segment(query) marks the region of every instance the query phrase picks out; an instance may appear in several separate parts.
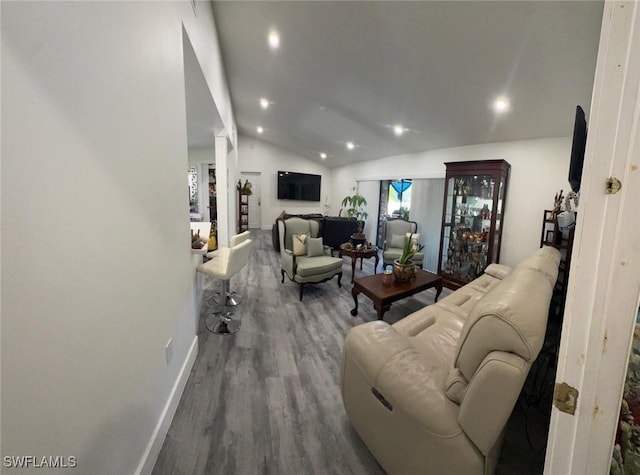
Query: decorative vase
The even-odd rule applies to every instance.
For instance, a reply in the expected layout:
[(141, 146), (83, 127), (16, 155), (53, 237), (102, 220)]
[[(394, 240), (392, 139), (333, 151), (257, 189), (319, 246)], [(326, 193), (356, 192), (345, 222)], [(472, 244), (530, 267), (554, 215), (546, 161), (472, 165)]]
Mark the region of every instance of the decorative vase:
[(401, 283), (406, 282), (412, 279), (415, 275), (415, 265), (411, 260), (406, 264), (400, 264), (396, 259), (393, 264), (393, 274), (396, 282)]

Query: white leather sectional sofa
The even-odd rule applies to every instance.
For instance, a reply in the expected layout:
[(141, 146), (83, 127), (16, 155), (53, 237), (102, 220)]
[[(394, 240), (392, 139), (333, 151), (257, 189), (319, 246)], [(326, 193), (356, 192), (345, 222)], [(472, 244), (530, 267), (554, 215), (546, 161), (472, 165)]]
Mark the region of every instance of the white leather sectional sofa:
[(435, 304), (426, 307), (391, 325), (383, 321), (365, 323), (350, 330), (344, 344), (342, 374), (342, 397), (349, 420), (376, 459), (389, 474), (486, 474), (495, 472), (506, 424), (520, 393), (530, 368), (543, 344), (550, 301), (557, 274), (560, 256), (556, 248), (544, 247), (514, 268), (496, 264), (489, 265), (483, 275)]

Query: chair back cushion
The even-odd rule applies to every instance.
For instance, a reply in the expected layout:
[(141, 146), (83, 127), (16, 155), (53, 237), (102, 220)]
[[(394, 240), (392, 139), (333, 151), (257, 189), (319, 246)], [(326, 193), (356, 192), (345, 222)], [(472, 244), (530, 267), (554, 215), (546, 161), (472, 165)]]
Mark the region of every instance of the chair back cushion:
[(250, 236), (250, 231), (245, 231), (243, 232), (235, 235), (230, 238), (230, 242), (229, 247), (233, 247), (248, 239)]
[(252, 240), (248, 239), (235, 246), (230, 248), (226, 273), (229, 278), (239, 272), (242, 268), (248, 264)]
[(401, 235), (403, 238), (404, 243), (404, 238), (407, 233), (415, 233), (417, 230), (417, 223), (413, 221), (409, 221), (402, 219), (390, 219), (386, 221), (385, 232), (385, 240), (389, 243), (391, 240), (393, 235)]
[(295, 234), (306, 234), (310, 237), (318, 237), (319, 225), (318, 221), (310, 219), (310, 220), (295, 217), (279, 221), (284, 229), (284, 233), (280, 233), (280, 239), (284, 248), (293, 251), (293, 243), (292, 236)]
[(546, 247), (541, 249), (516, 267), (476, 303), (465, 322), (459, 339), (454, 362), (454, 367), (450, 373), (446, 391), (449, 398), (459, 403), (464, 399), (464, 393), (467, 385), (489, 353), (497, 351), (514, 354), (522, 358), (526, 363), (531, 364), (538, 354), (543, 344), (550, 301), (557, 274), (560, 255), (557, 249)]

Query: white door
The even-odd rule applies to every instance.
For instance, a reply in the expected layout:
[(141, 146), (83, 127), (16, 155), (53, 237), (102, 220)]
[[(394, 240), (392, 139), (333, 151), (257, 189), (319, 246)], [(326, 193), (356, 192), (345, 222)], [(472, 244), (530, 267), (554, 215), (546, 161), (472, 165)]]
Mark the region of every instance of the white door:
[(261, 198), (260, 200), (261, 192), (261, 173), (257, 172), (241, 172), (241, 179), (243, 184), (247, 180), (252, 184), (252, 195), (249, 196), (248, 203), (248, 223), (250, 229), (261, 229)]
[[(573, 401), (576, 407), (574, 415), (562, 412), (554, 405), (550, 423), (544, 474), (608, 474), (635, 321), (640, 290), (640, 249), (638, 245), (640, 178), (640, 54), (640, 2), (605, 2), (589, 126), (589, 132), (582, 179), (578, 224), (576, 230), (558, 363), (556, 383), (564, 382), (579, 391)], [(621, 190), (612, 194), (606, 194), (608, 177), (616, 177), (622, 184)]]

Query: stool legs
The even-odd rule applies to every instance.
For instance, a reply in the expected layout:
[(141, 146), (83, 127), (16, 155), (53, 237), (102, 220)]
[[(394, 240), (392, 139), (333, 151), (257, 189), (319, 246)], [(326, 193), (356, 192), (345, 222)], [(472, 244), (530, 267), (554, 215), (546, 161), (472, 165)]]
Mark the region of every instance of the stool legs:
[[(223, 280), (224, 283), (222, 292), (216, 292), (212, 297), (212, 298), (216, 304), (227, 306), (236, 306), (240, 304), (241, 298), (237, 293), (230, 290), (230, 284), (229, 280)], [(221, 297), (224, 296), (224, 303)]]
[[(234, 313), (227, 311), (228, 305), (223, 305), (221, 311), (215, 312), (208, 315), (205, 321), (205, 325), (208, 330), (213, 333), (223, 335), (232, 334), (238, 331), (240, 327), (240, 322), (231, 318)], [(221, 280), (220, 286), (221, 290), (220, 295), (226, 295), (229, 287), (229, 280)], [(225, 304), (226, 302), (228, 299), (225, 299)]]

